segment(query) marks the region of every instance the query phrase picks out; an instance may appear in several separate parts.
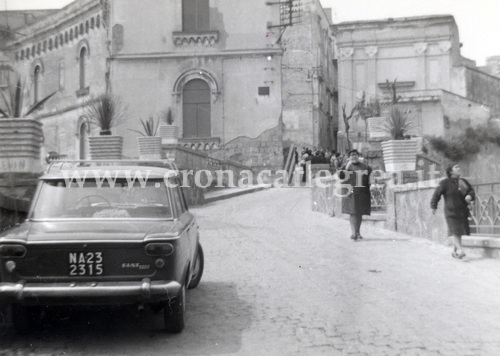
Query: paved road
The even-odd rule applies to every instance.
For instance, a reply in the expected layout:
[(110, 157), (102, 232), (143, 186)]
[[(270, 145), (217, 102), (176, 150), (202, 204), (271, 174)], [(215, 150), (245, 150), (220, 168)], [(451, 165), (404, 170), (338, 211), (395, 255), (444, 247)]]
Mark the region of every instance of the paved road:
[(310, 193), (306, 188), (268, 190), (213, 203), (193, 210), (199, 218), (206, 261), (205, 275), (198, 288), (188, 293), (187, 327), (181, 335), (170, 335), (161, 331), (161, 318), (148, 314), (136, 319), (129, 310), (84, 311), (70, 319), (48, 322), (44, 331), (26, 336), (18, 336), (10, 328), (2, 332), (0, 343), (0, 354), (13, 355), (96, 355), (341, 355), (500, 355), (500, 261), (476, 258), (460, 261), (450, 258), (450, 248), (377, 228), (361, 228), (366, 240), (354, 242), (349, 239), (348, 221), (310, 212)]

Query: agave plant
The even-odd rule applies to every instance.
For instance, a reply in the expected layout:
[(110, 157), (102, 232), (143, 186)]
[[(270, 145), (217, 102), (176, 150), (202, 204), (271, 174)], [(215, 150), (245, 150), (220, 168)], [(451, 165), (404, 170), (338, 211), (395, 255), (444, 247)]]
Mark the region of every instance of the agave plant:
[(173, 114), (171, 108), (167, 108), (163, 110), (159, 113), (160, 121), (164, 121), (166, 124), (171, 125), (173, 124), (174, 120)]
[(392, 107), (390, 115), (387, 119), (385, 123), (384, 127), (390, 135), (392, 139), (397, 140), (403, 140), (408, 133), (411, 127), (412, 122), (406, 117), (398, 107)]
[(128, 129), (130, 130), (138, 133), (142, 135), (143, 136), (156, 136), (159, 127), (159, 123), (157, 119), (156, 121), (153, 116), (150, 116), (147, 120), (141, 119), (141, 122), (143, 130), (141, 131), (133, 129)]
[(53, 96), (55, 95), (57, 91), (54, 92), (42, 99), (36, 102), (32, 105), (26, 108), (24, 102), (24, 88), (22, 83), (21, 78), (18, 78), (14, 87), (9, 83), (6, 91), (9, 92), (6, 94), (5, 90), (0, 90), (1, 96), (4, 106), (0, 108), (0, 114), (5, 118), (21, 118), (29, 115), (41, 107), (47, 101)]
[(107, 93), (100, 96), (93, 100), (90, 100), (85, 110), (90, 122), (100, 128), (100, 135), (111, 135), (111, 129), (125, 122), (128, 117), (126, 107), (123, 103), (120, 98)]

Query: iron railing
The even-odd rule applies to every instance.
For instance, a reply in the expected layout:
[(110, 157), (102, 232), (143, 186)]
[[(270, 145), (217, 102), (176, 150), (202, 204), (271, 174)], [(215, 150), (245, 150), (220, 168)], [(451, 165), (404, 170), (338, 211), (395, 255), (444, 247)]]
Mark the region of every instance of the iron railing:
[(381, 184), (377, 184), (373, 184), (370, 186), (371, 198), (371, 206), (372, 210), (383, 211), (387, 210), (386, 209), (386, 185), (385, 183)]
[(470, 221), (471, 233), (474, 234), (488, 236), (500, 237), (500, 183), (489, 183), (487, 184), (478, 184), (473, 187), (476, 194), (476, 199), (470, 206), (471, 216)]

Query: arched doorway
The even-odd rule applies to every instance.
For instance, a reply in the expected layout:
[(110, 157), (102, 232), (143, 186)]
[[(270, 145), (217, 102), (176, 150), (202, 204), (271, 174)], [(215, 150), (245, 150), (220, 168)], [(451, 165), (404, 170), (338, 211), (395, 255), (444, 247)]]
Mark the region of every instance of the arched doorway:
[(206, 137), (211, 137), (211, 107), (210, 100), (211, 94), (209, 86), (204, 80), (198, 79), (193, 79), (186, 83), (183, 89), (183, 138), (193, 138), (197, 137), (201, 138)]

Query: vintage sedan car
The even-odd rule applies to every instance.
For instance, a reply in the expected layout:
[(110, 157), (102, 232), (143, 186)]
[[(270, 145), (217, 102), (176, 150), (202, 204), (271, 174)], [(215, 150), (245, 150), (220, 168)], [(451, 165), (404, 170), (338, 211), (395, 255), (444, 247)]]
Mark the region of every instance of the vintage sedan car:
[(204, 266), (204, 258), (195, 217), (188, 210), (177, 171), (174, 167), (142, 166), (134, 165), (124, 166), (92, 164), (87, 161), (84, 165), (61, 163), (51, 166), (41, 178), (26, 221), (0, 235), (0, 302), (12, 306), (12, 321), (18, 331), (25, 332), (38, 322), (40, 309), (47, 306), (112, 305), (136, 304), (139, 308), (150, 306), (157, 311), (163, 311), (166, 330), (179, 333), (184, 327), (185, 299), (186, 288), (195, 288), (201, 280)]

